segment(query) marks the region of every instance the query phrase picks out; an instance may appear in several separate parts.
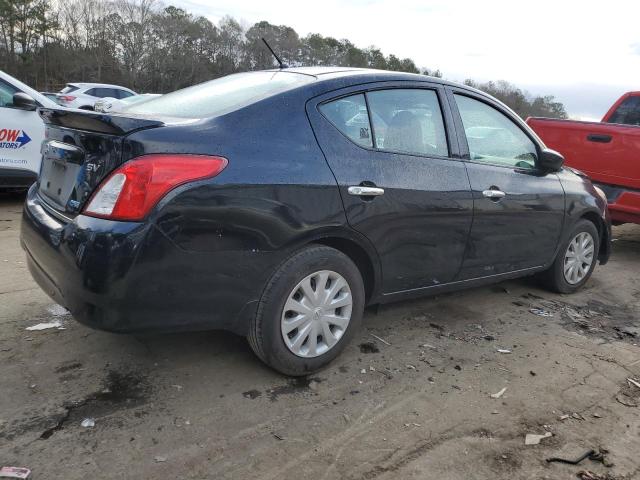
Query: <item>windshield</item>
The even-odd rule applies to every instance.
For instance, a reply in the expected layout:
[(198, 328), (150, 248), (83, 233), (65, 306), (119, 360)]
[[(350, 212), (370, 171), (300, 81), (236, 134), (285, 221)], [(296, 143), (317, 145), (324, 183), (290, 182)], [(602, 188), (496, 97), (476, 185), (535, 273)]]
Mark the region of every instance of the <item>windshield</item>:
[(144, 114), (154, 114), (188, 118), (201, 118), (217, 116), (233, 111), (263, 99), (313, 81), (315, 77), (289, 72), (249, 72), (227, 76), (170, 93), (143, 103), (129, 106), (124, 111), (129, 113)]

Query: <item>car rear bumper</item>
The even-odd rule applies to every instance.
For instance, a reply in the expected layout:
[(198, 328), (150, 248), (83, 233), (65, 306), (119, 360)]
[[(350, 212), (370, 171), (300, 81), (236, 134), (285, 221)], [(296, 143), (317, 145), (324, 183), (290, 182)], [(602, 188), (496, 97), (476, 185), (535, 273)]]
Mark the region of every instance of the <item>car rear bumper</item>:
[[(149, 223), (117, 222), (80, 215), (70, 222), (59, 219), (31, 188), (27, 197), (23, 211), (21, 242), (26, 253), (28, 266), (34, 279), (51, 298), (69, 310), (77, 321), (94, 328), (116, 332), (134, 332), (223, 329), (245, 335), (249, 317), (254, 314), (260, 287), (249, 278), (229, 278), (225, 273), (238, 258), (231, 254), (187, 252), (179, 248), (154, 225)], [(217, 264), (221, 265), (219, 269), (211, 268)]]
[(640, 224), (640, 191), (617, 186), (607, 185), (608, 184), (593, 183), (604, 191), (607, 197), (611, 219), (614, 224), (629, 223), (633, 223)]
[(0, 169), (0, 190), (13, 189), (26, 189), (37, 180), (37, 174), (31, 170), (16, 168), (8, 168), (4, 167)]

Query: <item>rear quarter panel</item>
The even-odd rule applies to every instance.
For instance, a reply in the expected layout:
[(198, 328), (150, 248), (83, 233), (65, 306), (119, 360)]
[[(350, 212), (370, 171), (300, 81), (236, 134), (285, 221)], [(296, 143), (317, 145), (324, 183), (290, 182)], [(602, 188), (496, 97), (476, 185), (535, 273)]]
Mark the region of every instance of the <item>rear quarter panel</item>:
[[(125, 155), (132, 157), (152, 153), (185, 153), (224, 156), (229, 162), (225, 170), (215, 178), (179, 187), (166, 196), (158, 205), (150, 219), (157, 230), (181, 251), (181, 266), (167, 260), (167, 266), (174, 275), (183, 275), (189, 286), (182, 291), (200, 305), (203, 297), (209, 299), (209, 306), (222, 302), (247, 300), (256, 304), (266, 283), (279, 264), (300, 246), (323, 237), (351, 237), (358, 235), (346, 229), (346, 218), (335, 180), (317, 144), (304, 110), (305, 100), (294, 91), (264, 100), (242, 110), (213, 119), (134, 133), (125, 140)], [(153, 248), (146, 248), (138, 258), (138, 265), (153, 264), (160, 256)], [(228, 326), (236, 332), (244, 333), (244, 325)], [(150, 269), (159, 271), (157, 265)]]

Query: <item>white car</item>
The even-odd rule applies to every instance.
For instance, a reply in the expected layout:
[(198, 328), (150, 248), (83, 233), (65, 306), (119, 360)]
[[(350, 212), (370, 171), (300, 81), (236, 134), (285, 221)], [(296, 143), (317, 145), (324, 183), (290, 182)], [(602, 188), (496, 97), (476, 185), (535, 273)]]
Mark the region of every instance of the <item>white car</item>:
[(94, 83), (68, 83), (57, 95), (58, 103), (68, 108), (75, 108), (89, 110), (93, 110), (96, 102), (101, 99), (107, 97), (121, 99), (136, 95), (134, 91), (124, 87), (115, 85)]
[(45, 127), (36, 110), (38, 107), (61, 108), (58, 104), (6, 73), (0, 71), (0, 190), (21, 190), (27, 188), (36, 180), (40, 170), (41, 159), (40, 146), (44, 139)]
[(122, 99), (118, 99), (109, 97), (104, 98), (97, 101), (94, 106), (94, 110), (98, 112), (119, 112), (126, 107), (152, 99), (161, 96), (160, 94), (139, 94)]

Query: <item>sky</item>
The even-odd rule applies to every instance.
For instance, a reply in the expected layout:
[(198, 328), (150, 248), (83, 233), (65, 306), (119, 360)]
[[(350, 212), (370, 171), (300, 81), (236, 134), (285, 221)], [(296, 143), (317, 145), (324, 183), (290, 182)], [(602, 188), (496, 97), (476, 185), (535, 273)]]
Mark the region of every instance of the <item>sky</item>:
[(205, 16), (215, 23), (228, 14), (248, 26), (262, 19), (274, 24), (291, 26), (302, 36), (311, 33), (348, 39), (361, 48), (374, 45), (384, 52), (412, 58), (418, 66), (441, 70), (446, 79), (460, 81), (470, 78), (480, 81), (506, 80), (533, 94), (553, 95), (563, 103), (572, 118), (598, 120), (621, 94), (630, 90), (640, 90), (640, 0), (537, 0), (524, 2), (516, 0), (324, 0), (318, 2), (287, 0), (164, 0), (164, 3), (181, 7), (193, 14)]

